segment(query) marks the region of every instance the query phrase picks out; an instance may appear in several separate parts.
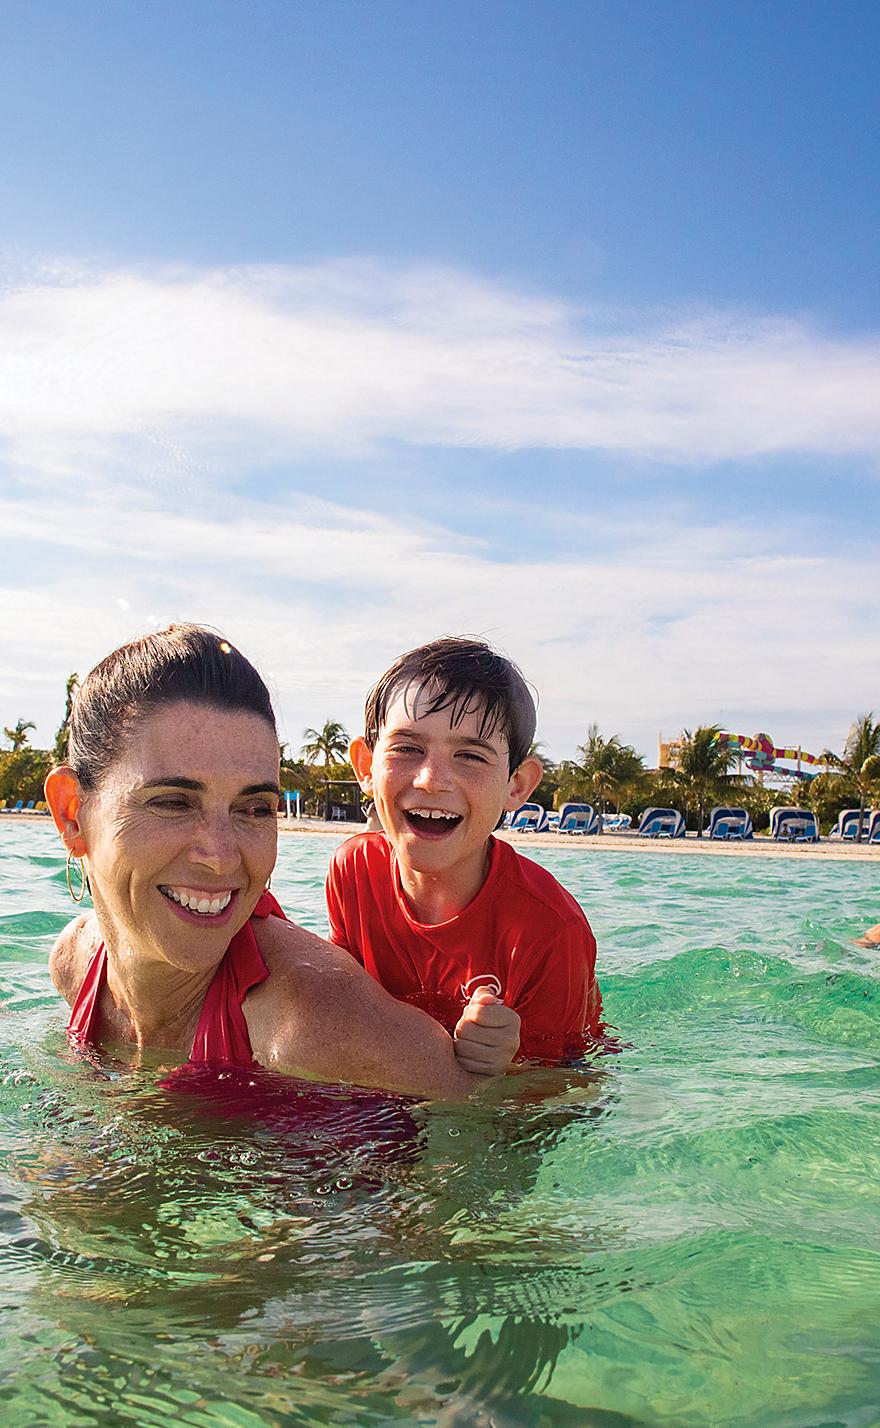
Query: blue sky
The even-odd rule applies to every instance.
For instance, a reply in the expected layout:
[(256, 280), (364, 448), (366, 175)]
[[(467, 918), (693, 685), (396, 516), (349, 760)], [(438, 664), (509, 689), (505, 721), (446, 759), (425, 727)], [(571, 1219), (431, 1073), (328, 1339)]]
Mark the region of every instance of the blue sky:
[(880, 293), (877, 110), (880, 15), (874, 3), (670, 4), (590, 0), (375, 3), (46, 3), (0, 3), (0, 525), (6, 532), (0, 582), (0, 723), (33, 717), (45, 742), (60, 718), (64, 677), (155, 622), (190, 617), (221, 626), (270, 677), (287, 740), (332, 716), (356, 728), (365, 688), (401, 649), (446, 630), (484, 633), (517, 659), (540, 692), (540, 733), (554, 757), (570, 756), (594, 719), (654, 759), (657, 735), (709, 720), (808, 748), (839, 746), (854, 715), (880, 707), (875, 577), (880, 443)]

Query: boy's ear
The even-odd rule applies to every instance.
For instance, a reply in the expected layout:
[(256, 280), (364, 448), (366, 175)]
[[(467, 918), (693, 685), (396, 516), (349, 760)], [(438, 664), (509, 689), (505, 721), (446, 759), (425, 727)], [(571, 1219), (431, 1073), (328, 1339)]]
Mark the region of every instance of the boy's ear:
[(365, 792), (372, 792), (372, 770), (373, 752), (369, 747), (363, 737), (357, 737), (352, 741), (349, 751), (349, 758), (361, 788)]
[(68, 851), (76, 857), (83, 857), (86, 851), (85, 841), (79, 817), (80, 812), (81, 790), (74, 770), (67, 765), (53, 768), (45, 778), (44, 791), (55, 824)]
[(511, 775), (508, 787), (508, 795), (505, 805), (505, 811), (514, 811), (529, 799), (543, 777), (544, 767), (540, 759), (531, 756), (524, 759)]

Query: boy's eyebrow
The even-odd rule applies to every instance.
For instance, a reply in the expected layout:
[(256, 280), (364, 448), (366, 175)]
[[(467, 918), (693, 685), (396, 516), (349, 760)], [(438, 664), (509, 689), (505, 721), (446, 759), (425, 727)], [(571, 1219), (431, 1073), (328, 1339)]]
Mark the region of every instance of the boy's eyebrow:
[[(485, 739), (464, 735), (455, 734), (456, 741), (464, 745), (478, 747), (497, 754), (499, 751), (498, 746)], [(386, 738), (405, 737), (420, 738), (419, 728), (412, 726), (402, 726), (387, 731)]]
[[(205, 792), (205, 785), (199, 781), (178, 776), (167, 776), (146, 780), (140, 785), (143, 790), (158, 787), (169, 787), (192, 791)], [(265, 792), (276, 794), (280, 799), (281, 793), (280, 785), (272, 780), (267, 782), (249, 785), (240, 790), (240, 795), (248, 796)]]

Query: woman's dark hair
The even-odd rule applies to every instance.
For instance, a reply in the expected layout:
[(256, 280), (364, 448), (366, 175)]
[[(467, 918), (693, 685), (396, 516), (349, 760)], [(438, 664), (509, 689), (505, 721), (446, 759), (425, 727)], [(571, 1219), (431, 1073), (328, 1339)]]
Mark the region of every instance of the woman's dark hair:
[(456, 727), (468, 713), (480, 713), (480, 737), (486, 738), (498, 727), (507, 741), (511, 774), (528, 755), (536, 729), (535, 702), (518, 667), (482, 641), (447, 635), (401, 655), (374, 686), (367, 697), (365, 709), (365, 743), (374, 748), (392, 700), (402, 693), (408, 714), (417, 719), (421, 715), (449, 709), (451, 726)]
[(277, 732), (269, 692), (259, 674), (245, 657), (216, 632), (194, 624), (176, 624), (128, 643), (108, 655), (87, 675), (76, 696), (71, 713), (67, 757), (83, 789), (93, 790), (121, 752), (125, 742), (137, 722), (157, 707), (186, 701), (222, 709), (255, 713)]

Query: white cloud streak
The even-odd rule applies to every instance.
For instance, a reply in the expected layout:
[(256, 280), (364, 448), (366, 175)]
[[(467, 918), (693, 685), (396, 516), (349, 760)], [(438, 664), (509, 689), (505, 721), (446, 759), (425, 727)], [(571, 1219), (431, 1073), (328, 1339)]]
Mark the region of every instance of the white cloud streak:
[(99, 531), (102, 513), (89, 499), (0, 501), (0, 521), (22, 551), (35, 553), (32, 590), (0, 592), (6, 612), (0, 686), (3, 724), (21, 716), (37, 719), (46, 738), (60, 715), (64, 678), (73, 667), (83, 671), (113, 647), (157, 621), (188, 617), (216, 625), (238, 643), (271, 680), (287, 740), (298, 746), (303, 728), (333, 716), (356, 728), (367, 687), (401, 650), (444, 631), (482, 633), (517, 659), (540, 692), (540, 728), (552, 754), (570, 756), (592, 718), (654, 757), (657, 733), (715, 719), (750, 734), (765, 727), (779, 742), (840, 746), (851, 718), (873, 705), (880, 641), (872, 613), (857, 592), (871, 587), (872, 565), (842, 558), (755, 557), (751, 531), (733, 526), (684, 531), (663, 525), (634, 534), (629, 545), (587, 565), (572, 559), (498, 562), (483, 545), (455, 533), (313, 501), (288, 500), (271, 510), (231, 498), (222, 514), (196, 516), (158, 509), (131, 492), (112, 517), (112, 540)]
[[(400, 650), (443, 631), (483, 633), (515, 657), (541, 692), (541, 731), (553, 755), (570, 755), (594, 718), (653, 757), (657, 732), (714, 719), (751, 733), (764, 726), (780, 743), (839, 746), (852, 716), (874, 706), (880, 639), (863, 591), (874, 588), (873, 561), (783, 554), (725, 507), (717, 524), (696, 529), (662, 517), (626, 530), (589, 506), (591, 560), (535, 556), (504, 560), (485, 542), (397, 515), (284, 494), (271, 506), (235, 494), (262, 462), (354, 460), (392, 443), (424, 447), (603, 450), (685, 466), (792, 451), (876, 457), (880, 454), (880, 338), (832, 339), (803, 323), (720, 313), (621, 321), (445, 270), (364, 263), (209, 272), (67, 270), (20, 280), (0, 292), (0, 519), (7, 559), (0, 644), (0, 724), (33, 717), (46, 741), (60, 718), (64, 679), (152, 623), (187, 617), (216, 625), (240, 644), (271, 679), (288, 739), (296, 747), (303, 727), (337, 716), (356, 728), (366, 687)], [(543, 493), (535, 491), (529, 516), (539, 532)]]
[(172, 467), (197, 481), (200, 461), (227, 470), (245, 448), (251, 464), (308, 454), (356, 454), (392, 441), (425, 446), (602, 450), (690, 464), (792, 451), (876, 457), (880, 454), (880, 337), (835, 338), (791, 319), (723, 312), (615, 318), (494, 285), (448, 269), (383, 265), (364, 261), (300, 268), (252, 268), (203, 272), (65, 270), (8, 285), (0, 297), (0, 425), (15, 472), (63, 475), (110, 465)]

